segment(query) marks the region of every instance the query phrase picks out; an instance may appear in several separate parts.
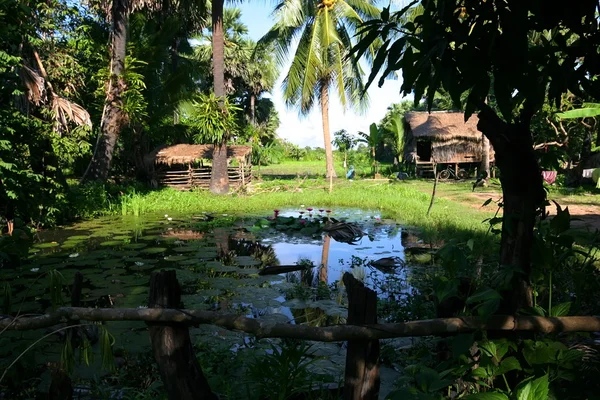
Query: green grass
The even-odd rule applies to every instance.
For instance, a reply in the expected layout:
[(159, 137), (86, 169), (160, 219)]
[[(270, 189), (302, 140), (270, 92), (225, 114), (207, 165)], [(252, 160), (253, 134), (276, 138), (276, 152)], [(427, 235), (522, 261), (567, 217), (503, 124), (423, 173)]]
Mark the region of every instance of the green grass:
[[(415, 227), (422, 231), (424, 239), (433, 241), (457, 238), (466, 240), (477, 235), (481, 240), (486, 235), (487, 225), (481, 222), (492, 215), (492, 210), (477, 210), (446, 199), (437, 199), (429, 218), (426, 214), (431, 196), (403, 182), (392, 183), (366, 180), (350, 182), (345, 180), (335, 181), (333, 194), (328, 192), (328, 185), (324, 178), (310, 179), (301, 179), (265, 181), (253, 184), (253, 192), (233, 194), (225, 196), (214, 195), (206, 191), (183, 192), (167, 189), (123, 197), (123, 202), (139, 204), (143, 202), (143, 212), (176, 214), (204, 212), (223, 213), (239, 215), (270, 215), (273, 209), (288, 207), (297, 207), (301, 205), (332, 208), (339, 207), (354, 207), (366, 209), (380, 210), (384, 216), (391, 218), (403, 224)], [(125, 204), (122, 209), (130, 210), (134, 209), (133, 205)]]
[[(286, 161), (279, 164), (274, 164), (267, 166), (254, 166), (254, 172), (264, 178), (275, 177), (292, 177), (308, 175), (311, 176), (325, 176), (325, 160), (320, 161)], [(371, 165), (355, 165), (356, 177), (368, 178), (372, 177)], [(342, 178), (346, 177), (342, 162), (335, 161), (335, 170), (338, 177)], [(380, 167), (380, 172), (385, 175), (388, 171), (389, 165), (382, 164)]]

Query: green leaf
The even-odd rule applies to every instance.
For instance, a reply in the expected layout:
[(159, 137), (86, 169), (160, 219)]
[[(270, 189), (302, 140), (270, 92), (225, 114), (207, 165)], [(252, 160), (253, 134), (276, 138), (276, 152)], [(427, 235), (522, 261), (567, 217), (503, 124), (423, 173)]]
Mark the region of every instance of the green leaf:
[(490, 373), (489, 372), (486, 368), (480, 367), (473, 369), (471, 373), (473, 375), (472, 376), (486, 379), (491, 377)]
[(518, 389), (516, 394), (517, 400), (547, 400), (548, 398), (549, 386), (548, 375), (545, 375), (537, 379), (527, 382), (526, 384)]
[(520, 370), (522, 369), (520, 364), (518, 360), (513, 356), (503, 359), (497, 371), (497, 375), (501, 375), (514, 370)]
[(549, 313), (550, 318), (551, 317), (560, 317), (568, 315), (569, 312), (571, 307), (572, 302), (564, 302), (552, 307), (552, 308)]
[(559, 234), (569, 229), (570, 225), (571, 217), (568, 208), (562, 209), (559, 204), (555, 202), (557, 209), (557, 214), (550, 222), (550, 227), (554, 233)]
[(572, 119), (594, 117), (600, 115), (600, 104), (590, 103), (591, 107), (571, 110), (556, 114), (559, 118), (564, 119)]

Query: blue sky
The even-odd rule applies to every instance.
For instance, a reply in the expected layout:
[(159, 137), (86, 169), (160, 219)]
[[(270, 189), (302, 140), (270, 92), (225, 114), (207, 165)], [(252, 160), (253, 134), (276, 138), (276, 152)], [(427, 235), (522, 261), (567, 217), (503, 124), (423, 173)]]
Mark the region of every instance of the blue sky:
[[(351, 110), (344, 111), (333, 92), (330, 98), (330, 128), (332, 133), (341, 129), (345, 129), (349, 132), (355, 134), (359, 131), (368, 132), (369, 125), (374, 122), (379, 122), (384, 115), (389, 105), (403, 100), (399, 93), (402, 80), (387, 80), (381, 89), (375, 84), (368, 90), (370, 101), (370, 106), (364, 115), (357, 115)], [(287, 108), (283, 100), (280, 88), (285, 71), (285, 67), (272, 93), (272, 97), (280, 116), (281, 122), (277, 135), (301, 146), (324, 147), (320, 109), (316, 106), (308, 116), (300, 117), (296, 108)], [(242, 20), (248, 27), (250, 37), (254, 40), (260, 39), (270, 28), (274, 24), (271, 15), (274, 3), (269, 1), (259, 1), (245, 2), (235, 6), (242, 10)]]

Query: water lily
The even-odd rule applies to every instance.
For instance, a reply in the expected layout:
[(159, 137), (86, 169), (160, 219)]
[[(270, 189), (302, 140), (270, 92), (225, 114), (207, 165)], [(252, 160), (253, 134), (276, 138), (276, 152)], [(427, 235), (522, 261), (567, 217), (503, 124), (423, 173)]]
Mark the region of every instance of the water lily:
[(303, 204), (299, 206), (302, 208), (303, 208), (306, 206)]
[(276, 210), (273, 210), (275, 218), (277, 218), (280, 212), (280, 210), (278, 209), (274, 209)]
[(313, 208), (307, 208), (307, 211), (312, 212), (313, 210)]
[(307, 223), (307, 221), (303, 219), (302, 219), (299, 221), (301, 225), (302, 223), (303, 225)]
[(172, 217), (168, 217), (167, 219), (168, 221), (172, 221)]
[(73, 253), (69, 255), (69, 258), (75, 258), (79, 256), (79, 253)]
[(39, 270), (39, 268), (31, 268), (31, 270), (29, 271), (34, 272), (38, 272)]
[(326, 210), (326, 213), (329, 214), (333, 211), (331, 210)]
[(165, 214), (164, 217), (167, 218), (168, 218), (168, 214)]
[(322, 213), (326, 210), (323, 209), (319, 209), (319, 212)]
[(136, 261), (135, 264), (137, 266), (143, 266), (144, 264), (144, 262), (138, 261)]

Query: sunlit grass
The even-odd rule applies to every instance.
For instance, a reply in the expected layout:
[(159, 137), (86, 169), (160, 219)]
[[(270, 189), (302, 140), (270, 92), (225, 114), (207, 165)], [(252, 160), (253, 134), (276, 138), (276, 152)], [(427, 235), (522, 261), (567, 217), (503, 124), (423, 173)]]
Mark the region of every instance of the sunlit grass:
[(272, 181), (253, 184), (247, 193), (241, 193), (224, 196), (214, 195), (207, 191), (182, 192), (170, 189), (149, 192), (145, 194), (138, 193), (122, 198), (125, 210), (142, 210), (148, 213), (160, 212), (178, 214), (205, 212), (244, 215), (270, 215), (273, 209), (304, 206), (325, 207), (335, 209), (335, 207), (352, 207), (376, 210), (382, 213), (384, 217), (391, 218), (403, 224), (413, 226), (422, 231), (423, 237), (429, 240), (445, 240), (453, 238), (467, 238), (475, 236), (484, 236), (487, 231), (487, 225), (481, 221), (492, 216), (492, 210), (479, 210), (445, 199), (437, 199), (430, 216), (426, 215), (431, 196), (403, 182), (394, 183), (369, 181), (356, 181), (352, 182), (341, 180), (335, 183), (333, 193), (329, 193), (326, 179), (320, 179), (301, 179)]

